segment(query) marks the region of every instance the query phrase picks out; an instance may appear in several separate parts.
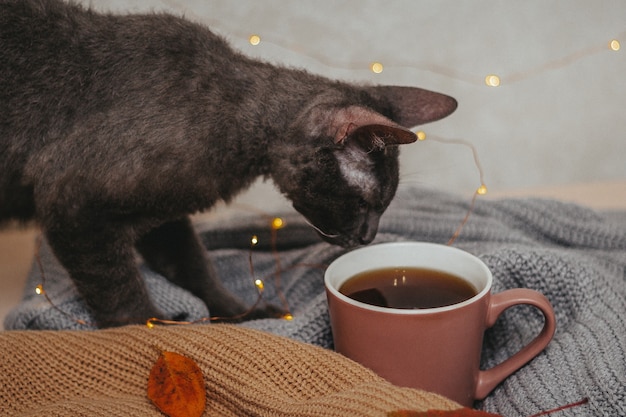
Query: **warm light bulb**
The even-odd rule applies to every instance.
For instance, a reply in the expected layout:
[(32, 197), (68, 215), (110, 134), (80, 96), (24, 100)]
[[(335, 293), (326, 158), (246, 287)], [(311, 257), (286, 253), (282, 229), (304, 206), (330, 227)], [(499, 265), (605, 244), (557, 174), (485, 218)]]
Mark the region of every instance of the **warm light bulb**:
[(258, 244), (258, 237), (255, 235), (253, 235), (251, 239), (251, 245), (254, 246)]
[(610, 49), (614, 51), (618, 51), (620, 48), (620, 42), (616, 39), (615, 39), (611, 41), (609, 45)]
[(383, 72), (383, 67), (382, 63), (378, 62), (373, 62), (370, 67), (371, 71), (377, 74), (379, 74)]
[(38, 295), (40, 295), (44, 293), (43, 285), (39, 284), (40, 285), (37, 285), (35, 289), (35, 293)]
[(477, 194), (482, 195), (488, 194), (487, 193), (487, 188), (485, 184), (483, 184), (476, 190)]
[(284, 318), (282, 319), (289, 321), (293, 320), (293, 318), (294, 318), (292, 314), (288, 313), (287, 313), (281, 317)]
[(422, 131), (417, 131), (419, 132), (416, 132), (417, 139), (420, 141), (422, 141), (426, 139), (426, 133)]
[(492, 74), (486, 76), (485, 81), (486, 85), (492, 87), (496, 87), (500, 85), (500, 80), (499, 76)]
[(261, 39), (259, 35), (251, 35), (249, 38), (249, 43), (254, 46), (259, 45), (261, 41)]
[(272, 224), (272, 228), (275, 230), (282, 228), (284, 226), (284, 222), (281, 217), (277, 217), (273, 219)]
[(258, 290), (262, 291), (263, 289), (264, 291), (264, 282), (260, 279), (256, 279), (254, 283)]

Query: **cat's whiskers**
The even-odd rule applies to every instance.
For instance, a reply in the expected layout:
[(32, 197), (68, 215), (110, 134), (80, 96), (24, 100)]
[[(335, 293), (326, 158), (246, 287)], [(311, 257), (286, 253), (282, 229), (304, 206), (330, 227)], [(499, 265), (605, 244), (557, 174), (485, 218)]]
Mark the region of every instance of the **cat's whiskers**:
[(315, 230), (322, 235), (327, 237), (330, 238), (336, 238), (340, 236), (339, 234), (330, 234), (323, 231), (319, 228), (313, 224), (307, 219), (305, 217), (304, 221), (311, 227)]

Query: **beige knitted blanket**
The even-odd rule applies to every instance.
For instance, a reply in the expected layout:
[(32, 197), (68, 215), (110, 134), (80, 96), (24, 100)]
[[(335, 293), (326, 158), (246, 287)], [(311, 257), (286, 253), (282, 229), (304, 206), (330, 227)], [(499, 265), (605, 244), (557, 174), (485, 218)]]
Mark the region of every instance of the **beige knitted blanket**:
[(173, 351), (193, 359), (202, 370), (206, 386), (207, 404), (204, 416), (386, 416), (388, 412), (400, 410), (457, 409), (459, 405), (437, 395), (391, 385), (370, 371), (332, 351), (255, 330), (229, 325), (193, 325), (170, 327), (131, 326), (117, 329), (91, 331), (16, 331), (0, 333), (0, 408), (0, 416), (163, 416), (146, 396), (148, 376), (161, 351)]

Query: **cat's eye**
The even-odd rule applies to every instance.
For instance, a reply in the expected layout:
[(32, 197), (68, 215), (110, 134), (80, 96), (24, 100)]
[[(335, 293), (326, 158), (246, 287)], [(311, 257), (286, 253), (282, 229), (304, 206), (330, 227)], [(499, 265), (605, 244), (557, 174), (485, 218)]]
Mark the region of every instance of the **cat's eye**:
[(365, 199), (361, 198), (360, 198), (358, 202), (358, 206), (360, 210), (364, 210), (368, 209), (369, 205)]

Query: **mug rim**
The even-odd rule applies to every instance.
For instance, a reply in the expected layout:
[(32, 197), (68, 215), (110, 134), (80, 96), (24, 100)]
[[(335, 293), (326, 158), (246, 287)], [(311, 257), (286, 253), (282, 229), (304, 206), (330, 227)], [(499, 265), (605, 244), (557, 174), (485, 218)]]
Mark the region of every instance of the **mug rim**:
[[(331, 262), (331, 263), (326, 269), (324, 275), (324, 283), (326, 290), (336, 298), (355, 307), (367, 310), (390, 314), (416, 316), (417, 315), (425, 315), (445, 312), (458, 309), (476, 302), (482, 298), (491, 291), (493, 280), (492, 273), (485, 263), (478, 257), (468, 252), (458, 248), (446, 245), (436, 243), (415, 241), (402, 241), (400, 242), (385, 242), (358, 248), (343, 254)], [(475, 295), (461, 302), (450, 305), (438, 307), (428, 308), (404, 309), (378, 306), (369, 304), (355, 300), (341, 293), (332, 280), (332, 273), (338, 266), (341, 262), (345, 262), (348, 258), (365, 254), (367, 252), (379, 250), (380, 246), (391, 247), (412, 247), (416, 249), (428, 247), (448, 252), (472, 261), (485, 273), (486, 282), (483, 288)], [(361, 271), (359, 271), (347, 278), (343, 279), (338, 287), (354, 275), (361, 272), (378, 269), (379, 268), (366, 268)], [(468, 281), (463, 275), (459, 277)], [(387, 267), (394, 267), (394, 265), (390, 265)], [(442, 271), (449, 272), (444, 270), (442, 267)]]

